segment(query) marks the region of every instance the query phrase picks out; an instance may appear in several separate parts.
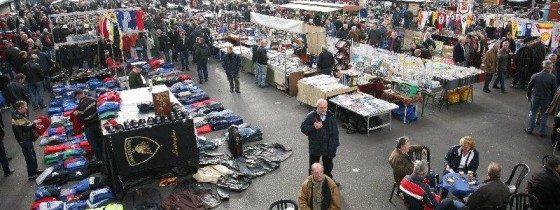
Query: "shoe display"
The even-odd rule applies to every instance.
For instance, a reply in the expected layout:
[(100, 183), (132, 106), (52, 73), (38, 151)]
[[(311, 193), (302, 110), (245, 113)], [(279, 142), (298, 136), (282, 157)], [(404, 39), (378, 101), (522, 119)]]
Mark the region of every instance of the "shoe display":
[(138, 126), (141, 127), (145, 127), (147, 123), (146, 120), (147, 119), (139, 119), (138, 122)]
[(154, 125), (154, 118), (152, 117), (148, 117), (147, 121), (147, 125), (151, 126)]
[(131, 120), (130, 122), (130, 126), (133, 128), (138, 128), (139, 126), (138, 122), (135, 120)]
[(239, 93), (240, 93), (240, 90), (237, 90), (234, 92)]

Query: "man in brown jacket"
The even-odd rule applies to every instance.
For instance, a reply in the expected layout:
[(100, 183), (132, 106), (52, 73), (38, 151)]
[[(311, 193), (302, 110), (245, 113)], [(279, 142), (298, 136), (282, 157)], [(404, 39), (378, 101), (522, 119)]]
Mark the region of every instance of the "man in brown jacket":
[(481, 68), (485, 73), (486, 75), (483, 91), (487, 93), (488, 93), (492, 92), (489, 90), (489, 85), (492, 80), (494, 72), (495, 74), (496, 72), (498, 59), (497, 58), (498, 48), (499, 50), (500, 45), (499, 43), (495, 43), (490, 50), (489, 50), (485, 53), (481, 67)]
[(353, 42), (357, 42), (357, 43), (361, 42), (361, 35), (362, 37), (361, 33), (360, 28), (359, 30), (356, 26), (352, 26), (350, 32), (349, 30), (348, 38), (351, 40), (353, 40)]
[(425, 154), (428, 152), (421, 146), (412, 146), (408, 137), (405, 136), (398, 138), (396, 147), (391, 154), (389, 158), (389, 163), (393, 169), (393, 172), (395, 183), (400, 183), (403, 178), (407, 175), (412, 174), (414, 165), (413, 162), (413, 158), (411, 154), (415, 152), (421, 151)]
[(318, 210), (316, 209), (325, 210), (325, 209), (332, 210), (340, 210), (340, 197), (339, 190), (335, 182), (329, 177), (324, 175), (324, 171), (323, 166), (319, 163), (314, 163), (311, 167), (311, 175), (304, 181), (299, 192), (298, 200), (300, 209), (305, 210)]

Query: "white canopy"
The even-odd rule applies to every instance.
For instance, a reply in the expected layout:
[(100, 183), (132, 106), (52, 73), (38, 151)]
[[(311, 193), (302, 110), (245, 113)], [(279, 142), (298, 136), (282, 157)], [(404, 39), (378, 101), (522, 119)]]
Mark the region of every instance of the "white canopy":
[(328, 13), (332, 12), (343, 9), (341, 8), (326, 7), (313, 5), (299, 4), (290, 3), (288, 4), (281, 5), (279, 6), (283, 8), (296, 9), (311, 11), (322, 12)]
[(287, 31), (295, 33), (305, 33), (304, 26), (304, 21), (285, 19), (261, 14), (253, 12), (251, 12), (251, 22), (261, 25), (279, 30)]
[(344, 7), (344, 4), (328, 3), (324, 2), (310, 1), (291, 1), (291, 3), (299, 4), (312, 5), (322, 6), (329, 7), (337, 7), (341, 9)]

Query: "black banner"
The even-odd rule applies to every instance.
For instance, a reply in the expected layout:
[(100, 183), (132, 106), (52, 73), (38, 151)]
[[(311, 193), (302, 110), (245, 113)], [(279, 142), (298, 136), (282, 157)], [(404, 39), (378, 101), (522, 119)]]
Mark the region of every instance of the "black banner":
[(177, 168), (198, 168), (198, 153), (193, 123), (192, 119), (188, 120), (155, 125), (151, 127), (141, 128), (112, 134), (105, 136), (107, 147), (107, 155), (112, 163), (112, 168), (116, 175), (128, 178), (151, 175), (160, 175), (168, 173)]

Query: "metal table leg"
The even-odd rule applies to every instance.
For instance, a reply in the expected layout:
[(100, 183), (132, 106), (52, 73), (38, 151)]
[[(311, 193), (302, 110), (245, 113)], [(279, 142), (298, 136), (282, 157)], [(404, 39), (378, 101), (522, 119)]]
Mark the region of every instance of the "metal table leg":
[(369, 122), (370, 117), (368, 116), (366, 117), (367, 123), (366, 122), (367, 126), (367, 136), (369, 136), (370, 130), (370, 120)]
[(406, 123), (407, 111), (408, 105), (405, 104), (404, 109), (405, 107), (404, 112), (403, 122), (406, 124), (407, 122)]

